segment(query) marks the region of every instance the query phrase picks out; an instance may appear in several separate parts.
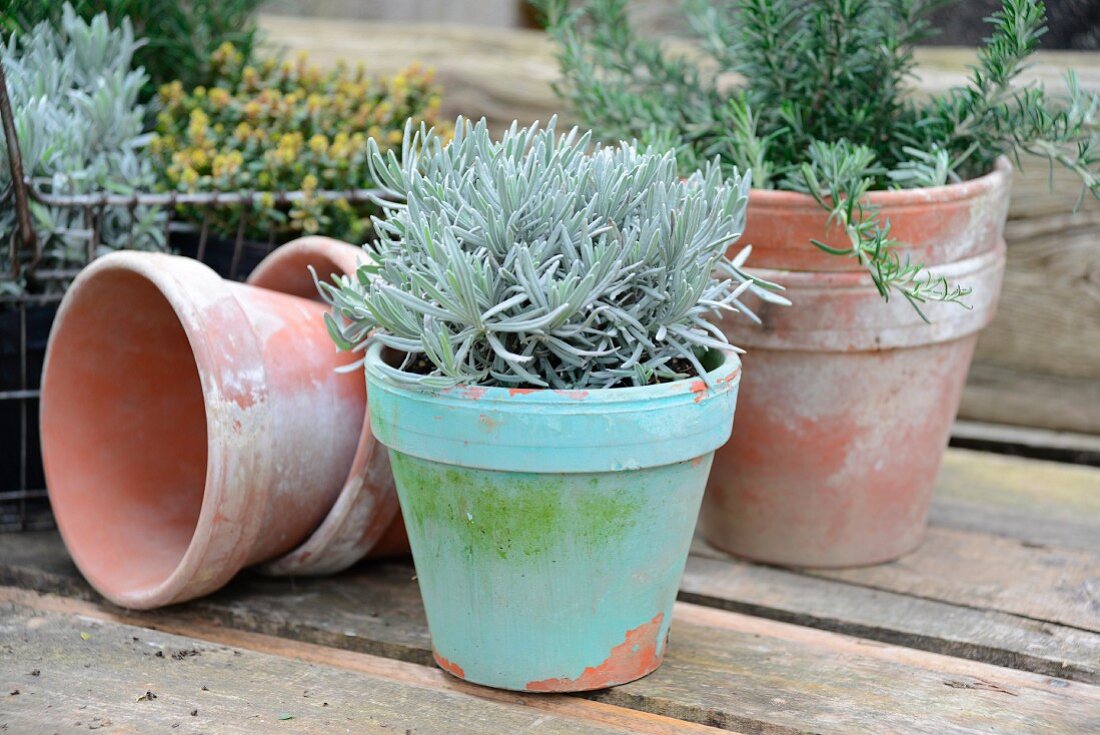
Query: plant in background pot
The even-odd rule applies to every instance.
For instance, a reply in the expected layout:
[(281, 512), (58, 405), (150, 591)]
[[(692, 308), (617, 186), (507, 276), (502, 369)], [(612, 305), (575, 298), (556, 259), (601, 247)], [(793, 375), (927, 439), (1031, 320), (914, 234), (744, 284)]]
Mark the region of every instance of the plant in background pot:
[[(327, 71), (308, 64), (304, 55), (294, 61), (269, 59), (253, 65), (231, 44), (225, 44), (214, 53), (209, 83), (189, 89), (177, 81), (163, 86), (157, 98), (161, 108), (151, 146), (161, 189), (183, 192), (265, 191), (258, 205), (243, 213), (241, 206), (223, 206), (209, 213), (214, 231), (231, 236), (243, 225), (245, 235), (262, 242), (256, 250), (265, 254), (269, 247), (298, 235), (321, 234), (360, 243), (368, 233), (373, 206), (367, 202), (339, 197), (319, 197), (318, 192), (342, 192), (374, 188), (366, 162), (368, 139), (374, 138), (384, 150), (400, 145), (406, 119), (435, 124), (440, 104), (440, 90), (430, 71), (416, 65), (390, 78), (367, 74), (361, 65), (354, 69), (341, 64)], [(303, 192), (302, 198), (290, 203), (277, 203), (275, 192)], [(202, 209), (184, 210), (184, 216), (198, 222), (206, 212)]]
[[(154, 186), (153, 168), (145, 153), (144, 107), (136, 102), (147, 77), (141, 69), (132, 69), (133, 57), (142, 42), (136, 39), (128, 19), (112, 29), (103, 13), (85, 22), (65, 3), (58, 29), (42, 22), (25, 34), (13, 34), (1, 51), (25, 176), (44, 193), (57, 196), (89, 194), (106, 190), (121, 195)], [(87, 221), (89, 212), (79, 208), (48, 207), (37, 203), (32, 205), (33, 222), (42, 250), (41, 270), (67, 270), (81, 268), (92, 257), (120, 248), (164, 250), (163, 214), (148, 207), (102, 207), (95, 249), (90, 244)], [(0, 285), (0, 295), (11, 296), (60, 290), (67, 284), (59, 279), (44, 279), (42, 284), (26, 283), (26, 278), (6, 274)], [(14, 205), (0, 206), (0, 241), (19, 247)], [(0, 193), (11, 187), (11, 175), (6, 146), (0, 145)]]
[(559, 90), (603, 137), (645, 136), (676, 149), (687, 171), (709, 156), (754, 173), (744, 239), (757, 248), (754, 263), (788, 287), (792, 309), (760, 308), (763, 330), (724, 320), (720, 325), (729, 339), (749, 348), (739, 421), (731, 442), (717, 454), (700, 522), (709, 541), (734, 553), (777, 564), (839, 566), (884, 562), (915, 548), (923, 537), (931, 493), (979, 331), (993, 318), (1004, 268), (1004, 230), (1011, 172), (1005, 155), (1036, 154), (1077, 172), (1092, 195), (1100, 195), (1100, 101), (1080, 89), (1071, 74), (1064, 94), (1017, 82), (1043, 31), (1043, 4), (1032, 0), (1006, 0), (966, 85), (923, 100), (909, 97), (906, 82), (913, 69), (912, 45), (928, 31), (924, 18), (936, 0), (746, 0), (687, 3), (692, 22), (704, 37), (713, 67), (666, 53), (658, 43), (630, 33), (624, 0), (595, 0), (572, 12), (564, 0), (540, 2), (559, 43), (565, 83)]
[(340, 348), (363, 351), (376, 438), (388, 447), (438, 662), (447, 671), (474, 682), (521, 691), (568, 691), (595, 689), (633, 680), (655, 669), (664, 653), (672, 608), (713, 452), (729, 436), (741, 367), (732, 347), (704, 315), (741, 309), (740, 297), (748, 291), (781, 302), (740, 268), (747, 251), (730, 262), (723, 253), (742, 230), (749, 178), (722, 174), (715, 165), (682, 181), (673, 155), (639, 151), (633, 146), (593, 147), (587, 135), (513, 126), (496, 142), (485, 126), (460, 120), (449, 146), (435, 131), (407, 127), (402, 157), (371, 147), (371, 174), (398, 202), (380, 202), (387, 217), (374, 220), (378, 239), (367, 246), (377, 266), (360, 268), (356, 277), (320, 284), (335, 310), (329, 328)]

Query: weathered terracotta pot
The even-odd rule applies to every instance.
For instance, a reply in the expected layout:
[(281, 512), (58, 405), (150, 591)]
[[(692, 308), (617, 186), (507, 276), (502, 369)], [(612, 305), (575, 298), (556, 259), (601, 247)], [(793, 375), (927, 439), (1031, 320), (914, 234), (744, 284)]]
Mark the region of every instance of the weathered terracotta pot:
[(438, 665), (454, 675), (484, 685), (529, 692), (559, 692), (598, 689), (634, 680), (657, 669), (665, 652), (672, 612), (714, 450), (729, 438), (741, 367), (736, 355), (710, 355), (711, 387), (697, 379), (648, 386), (585, 391), (533, 390), (475, 386), (440, 389), (395, 380), (380, 368), (383, 353), (378, 343), (368, 350), (366, 366), (372, 425), (380, 442), (388, 446)]
[[(290, 552), (261, 566), (260, 572), (277, 575), (313, 575), (333, 573), (347, 568), (366, 556), (385, 556), (409, 552), (386, 448), (375, 441), (368, 416), (364, 416), (358, 447), (340, 494), (322, 522), (304, 542)], [(300, 238), (279, 248), (263, 260), (247, 279), (249, 284), (317, 301), (318, 294), (313, 278), (308, 269), (312, 266), (320, 279), (330, 282), (332, 275), (352, 275), (365, 256), (362, 249), (331, 238), (315, 236)]]
[(159, 254), (115, 253), (96, 260), (74, 281), (62, 303), (48, 345), (42, 385), (41, 416), (44, 465), (52, 506), (65, 544), (87, 580), (109, 600), (129, 608), (151, 608), (200, 596), (221, 587), (242, 567), (278, 557), (294, 549), (319, 525), (345, 486), (364, 424), (365, 393), (360, 375), (335, 372), (349, 357), (334, 351), (322, 321), (324, 305), (303, 298), (222, 280), (213, 270), (191, 259)]
[(822, 253), (809, 240), (816, 237), (840, 248), (844, 236), (835, 230), (824, 239), (826, 216), (810, 197), (788, 192), (756, 191), (751, 193), (744, 242), (754, 245), (753, 262), (763, 277), (783, 283), (793, 306), (775, 307), (757, 302), (751, 304), (765, 322), (760, 328), (742, 319), (725, 319), (721, 327), (732, 342), (748, 350), (738, 416), (731, 441), (717, 452), (700, 519), (702, 533), (714, 545), (741, 556), (774, 564), (814, 567), (867, 565), (891, 560), (917, 547), (923, 538), (932, 490), (961, 394), (979, 331), (991, 321), (999, 296), (1005, 258), (1004, 229), (1012, 168), (1002, 160), (992, 174), (968, 182), (930, 189), (874, 193), (872, 197), (913, 259), (973, 290), (969, 310), (953, 304), (928, 304), (922, 307), (932, 323), (927, 325), (900, 295), (883, 302), (869, 278), (853, 260)]

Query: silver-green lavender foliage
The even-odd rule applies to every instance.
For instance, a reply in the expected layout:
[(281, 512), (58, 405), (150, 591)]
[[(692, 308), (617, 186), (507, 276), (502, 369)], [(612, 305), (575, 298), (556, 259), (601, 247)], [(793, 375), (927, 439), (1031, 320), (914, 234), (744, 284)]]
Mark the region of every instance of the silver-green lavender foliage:
[[(748, 248), (731, 261), (724, 253), (742, 232), (750, 180), (734, 171), (727, 177), (712, 163), (685, 181), (678, 176), (675, 156), (623, 144), (603, 148), (575, 129), (560, 136), (554, 126), (521, 128), (514, 124), (497, 142), (484, 123), (459, 119), (450, 145), (429, 129), (407, 127), (401, 157), (371, 148), (372, 177), (398, 201), (380, 201), (386, 215), (375, 219), (377, 240), (365, 246), (374, 263), (320, 288), (337, 315), (328, 321), (333, 338), (342, 349), (359, 350), (376, 341), (407, 354), (403, 363), (390, 371), (396, 379), (430, 385), (476, 384), (563, 388), (601, 388), (706, 375), (699, 357), (708, 350), (734, 350), (707, 317), (734, 310), (749, 313), (738, 298), (749, 289), (771, 302), (786, 302), (742, 269)], [(427, 376), (408, 370), (423, 355), (434, 367)]]
[[(58, 31), (43, 22), (27, 35), (12, 34), (6, 45), (0, 46), (25, 173), (39, 190), (54, 195), (88, 194), (103, 191), (121, 195), (154, 186), (152, 166), (142, 150), (148, 137), (143, 134), (145, 108), (136, 101), (147, 75), (131, 68), (133, 53), (139, 46), (128, 20), (120, 28), (110, 28), (103, 13), (86, 23), (66, 4)], [(89, 231), (82, 208), (53, 207), (32, 202), (32, 220), (44, 252), (40, 269), (76, 269), (88, 261)], [(163, 213), (146, 208), (106, 207), (100, 221), (100, 252), (130, 246), (140, 249), (164, 249)], [(9, 243), (17, 230), (14, 207), (0, 209), (0, 242)], [(0, 145), (0, 191), (6, 190), (11, 181), (6, 145)], [(28, 284), (8, 279), (0, 282), (1, 294), (19, 295)]]

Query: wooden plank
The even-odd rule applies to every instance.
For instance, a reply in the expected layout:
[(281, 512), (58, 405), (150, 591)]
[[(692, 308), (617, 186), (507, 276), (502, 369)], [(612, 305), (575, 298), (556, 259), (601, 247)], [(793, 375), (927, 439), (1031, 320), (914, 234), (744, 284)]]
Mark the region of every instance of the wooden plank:
[(688, 559), (680, 590), (680, 600), (926, 651), (1100, 685), (1100, 635), (1065, 626), (1040, 623), (1014, 615), (957, 605), (810, 576), (794, 571), (762, 566), (738, 560), (693, 555)]
[[(208, 621), (233, 628), (289, 638), (430, 666), (434, 665), (420, 595), (410, 559), (362, 564), (340, 577), (322, 579), (269, 577), (245, 571), (220, 592), (187, 604), (186, 608)], [(34, 532), (18, 534), (0, 534), (0, 585), (61, 595), (73, 599), (100, 601), (99, 595), (87, 585), (70, 559), (56, 532)], [(324, 608), (324, 614), (315, 614), (316, 608)]]
[(1100, 555), (1094, 552), (1050, 547), (979, 533), (932, 527), (920, 549), (894, 563), (857, 569), (808, 571), (810, 575), (928, 599), (1008, 613), (1044, 623), (1055, 623), (1100, 633)]
[[(837, 581), (879, 591), (998, 613), (1006, 613), (1034, 623), (1064, 626), (1100, 634), (1100, 554), (1094, 551), (1063, 548), (973, 531), (931, 526), (922, 547), (892, 563), (859, 568), (800, 570), (808, 576)], [(693, 554), (726, 562), (732, 557), (697, 540)], [(976, 514), (971, 520), (982, 520)]]
[(0, 679), (5, 687), (0, 714), (0, 730), (34, 732), (76, 728), (117, 732), (196, 732), (243, 733), (264, 732), (329, 733), (333, 732), (482, 734), (492, 732), (579, 734), (645, 733), (666, 735), (718, 733), (715, 729), (592, 701), (562, 696), (526, 697), (465, 684), (437, 669), (197, 623), (181, 625), (166, 618), (158, 631), (132, 625), (136, 617), (91, 604), (0, 587), (0, 629), (5, 630), (4, 656), (0, 656)]
[[(757, 733), (913, 732), (938, 734), (986, 732), (1089, 732), (1100, 726), (1100, 687), (891, 646), (682, 603), (676, 607), (670, 652), (665, 664), (656, 673), (637, 682), (588, 695), (590, 703), (637, 709), (698, 724)], [(19, 590), (3, 589), (0, 597), (39, 609), (58, 609), (87, 618), (157, 627), (192, 638), (332, 666), (341, 666), (361, 655), (276, 640), (223, 626), (212, 626), (185, 606), (153, 614), (124, 614), (93, 603), (38, 596)], [(371, 671), (403, 683), (408, 664), (394, 664), (386, 670), (380, 662)], [(543, 697), (492, 692), (454, 682), (489, 697), (517, 698), (527, 702), (541, 702)], [(330, 613), (326, 606), (296, 604), (295, 611), (306, 618)]]
[[(1097, 408), (1100, 404), (1100, 380), (1080, 378), (1069, 378), (1002, 367), (989, 360), (972, 364), (958, 416), (968, 419), (1094, 434), (1100, 434), (1100, 416)], [(1089, 327), (1080, 334), (1095, 334), (1095, 327)]]
[[(1100, 533), (1100, 470), (952, 449), (946, 454), (932, 514), (934, 540), (913, 556), (882, 569), (904, 569), (903, 586), (895, 587), (863, 569), (842, 583), (730, 561), (690, 560), (683, 585), (684, 599), (753, 614), (984, 661), (1095, 682), (1100, 664), (1100, 637), (1072, 625), (1034, 619), (1036, 599), (1047, 600), (1039, 618), (1089, 609), (1080, 596), (1093, 585)], [(341, 597), (341, 626), (311, 620), (307, 633), (285, 597), (307, 606), (318, 594), (307, 583), (246, 576), (236, 583), (234, 590), (197, 603), (207, 614), (231, 624), (363, 651), (428, 664), (425, 633), (415, 626), (386, 629), (387, 620), (371, 615), (376, 610), (340, 586), (330, 594)], [(47, 533), (0, 537), (0, 582), (73, 595), (90, 595), (56, 538)], [(419, 615), (419, 599), (408, 567), (400, 564), (371, 567), (373, 593), (385, 609), (404, 608), (410, 616)], [(970, 548), (993, 550), (1004, 544), (1019, 553), (978, 555), (965, 562), (947, 554), (954, 547), (935, 544), (936, 535), (962, 530)], [(1074, 550), (1089, 552), (1069, 587), (1048, 559)], [(1001, 600), (988, 600), (988, 579), (1032, 579), (1034, 588), (1020, 582)], [(957, 581), (946, 593), (940, 576)], [(251, 599), (248, 607), (233, 601), (240, 594)], [(724, 555), (703, 549), (714, 558), (725, 559)]]
[(956, 420), (952, 426), (950, 445), (953, 447), (1074, 464), (1100, 466), (1100, 436), (1070, 432), (961, 420)]
[[(1100, 378), (1100, 340), (1081, 338), (1100, 325), (1100, 203), (1090, 197), (1081, 213), (1022, 218), (1018, 211), (1006, 226), (1006, 238), (1009, 244), (1006, 274), (997, 318), (982, 335), (976, 354), (976, 361), (1029, 372), (1090, 379)], [(1072, 208), (1079, 192), (1078, 184), (1066, 190), (1060, 200), (1067, 209)], [(1033, 179), (1017, 175), (1025, 194), (1036, 195), (1035, 186), (1023, 186), (1024, 181), (1035, 183)]]
[[(647, 682), (648, 695), (712, 710), (718, 723), (752, 732), (787, 733), (885, 732), (895, 733), (1062, 732), (1094, 732), (1100, 725), (1100, 688), (1016, 671), (682, 603), (677, 608), (672, 640), (676, 655)], [(607, 692), (600, 700), (626, 705), (639, 685), (634, 684)], [(1058, 711), (1044, 710), (1047, 704)]]
[(931, 515), (932, 525), (1002, 536), (1033, 544), (1100, 552), (1100, 469), (1095, 468), (952, 448), (945, 453), (938, 480)]
[[(894, 564), (863, 570), (809, 573), (763, 567), (736, 560), (698, 541), (681, 586), (681, 598), (694, 602), (981, 661), (1100, 683), (1100, 635), (1073, 626), (1083, 621), (1095, 628), (1096, 603), (1090, 602), (1100, 568), (1100, 469), (963, 450), (949, 450), (945, 456), (931, 513), (931, 537), (922, 549)], [(1078, 560), (1077, 574), (1066, 573), (1062, 560), (1067, 553)], [(1071, 616), (1059, 624), (1033, 617)], [(959, 544), (978, 553), (961, 559)], [(998, 587), (1006, 578), (1011, 586)]]
[(683, 598), (778, 619), (1040, 672), (1058, 673), (1096, 683), (1100, 668), (1100, 606), (1096, 602), (1100, 580), (1100, 473), (1098, 469), (961, 450), (946, 452), (931, 515), (929, 539), (918, 551), (892, 564), (862, 569), (802, 572), (767, 569), (736, 561), (704, 544), (697, 544), (682, 585)]
[[(1084, 549), (1094, 561), (1100, 539), (1100, 470), (954, 449), (946, 454), (933, 509), (934, 535), (967, 528), (971, 547), (982, 548), (989, 538), (1020, 552), (962, 562), (945, 554), (950, 548), (931, 542), (915, 555), (882, 569), (904, 568), (906, 586), (894, 589), (880, 579), (863, 579), (861, 569), (843, 583), (737, 562), (704, 547), (699, 550), (718, 562), (693, 557), (689, 562), (682, 589), (686, 600), (908, 646), (1090, 682), (1100, 679), (1100, 636), (1069, 625), (1031, 619), (1033, 598), (1046, 599), (1048, 614), (1090, 609), (1065, 588), (1047, 563), (1050, 556)], [(399, 564), (370, 567), (372, 598), (369, 605), (342, 586), (333, 587), (326, 604), (340, 606), (339, 625), (326, 618), (302, 623), (289, 603), (310, 605), (318, 593), (306, 583), (246, 576), (235, 583), (233, 590), (195, 604), (210, 616), (235, 625), (353, 649), (428, 664), (426, 633), (416, 626), (387, 627), (388, 619), (375, 617), (377, 599), (385, 610), (403, 609), (410, 618), (421, 614), (410, 567)], [(0, 540), (0, 582), (71, 594), (89, 594), (57, 540), (49, 535), (25, 534)], [(981, 597), (989, 578), (1033, 579), (1034, 588), (1018, 584), (1008, 597), (1008, 610), (981, 608), (1006, 604)], [(922, 581), (929, 567), (958, 582), (944, 597), (942, 580)], [(1078, 586), (1091, 584), (1087, 571), (1075, 578)], [(233, 601), (248, 596), (248, 607)], [(1053, 551), (1034, 547), (1047, 544)]]

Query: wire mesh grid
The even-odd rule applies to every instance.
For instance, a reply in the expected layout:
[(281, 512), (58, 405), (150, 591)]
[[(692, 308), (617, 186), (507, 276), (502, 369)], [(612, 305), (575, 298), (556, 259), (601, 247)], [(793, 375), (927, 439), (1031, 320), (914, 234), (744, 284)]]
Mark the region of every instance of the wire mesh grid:
[[(302, 191), (170, 193), (139, 192), (126, 195), (103, 191), (87, 194), (60, 195), (44, 191), (23, 173), (2, 67), (0, 71), (0, 110), (12, 182), (0, 196), (0, 212), (13, 208), (17, 219), (0, 270), (0, 283), (22, 281), (16, 295), (0, 294), (0, 519), (0, 533), (53, 528), (39, 446), (38, 409), (41, 373), (50, 328), (66, 287), (81, 269), (52, 267), (45, 251), (43, 233), (36, 232), (31, 215), (32, 203), (78, 216), (64, 218), (77, 224), (64, 229), (65, 239), (84, 243), (82, 261), (91, 262), (101, 251), (104, 216), (129, 213), (129, 231), (116, 245), (133, 248), (140, 211), (155, 211), (162, 236), (159, 240), (169, 250), (203, 261), (225, 278), (243, 281), (260, 260), (280, 244), (280, 233), (272, 225), (264, 241), (253, 240), (257, 227), (250, 227), (250, 214), (262, 207), (287, 207), (308, 197), (312, 202), (365, 204), (382, 193), (376, 189)], [(228, 237), (211, 224), (232, 207), (235, 230)]]

